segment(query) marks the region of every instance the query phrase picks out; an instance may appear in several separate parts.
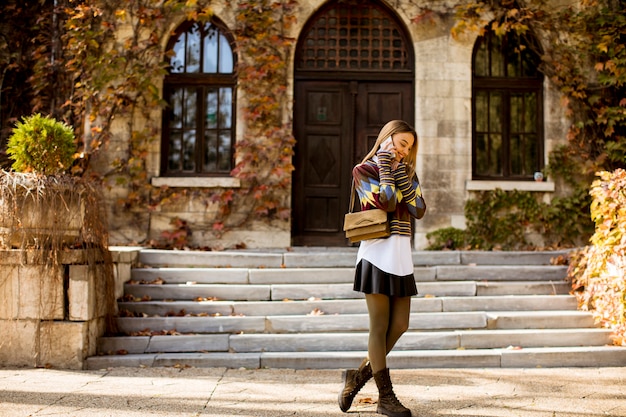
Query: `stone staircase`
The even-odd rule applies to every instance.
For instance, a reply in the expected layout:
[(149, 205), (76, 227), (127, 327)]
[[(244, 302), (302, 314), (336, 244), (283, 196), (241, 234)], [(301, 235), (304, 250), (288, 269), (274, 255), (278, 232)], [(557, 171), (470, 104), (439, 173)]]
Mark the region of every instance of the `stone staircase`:
[[(132, 269), (132, 279), (124, 285), (125, 297), (119, 301), (119, 329), (126, 336), (106, 337), (99, 339), (99, 355), (87, 359), (87, 369), (98, 369), (119, 366), (193, 366), (197, 367), (327, 369), (355, 367), (366, 354), (368, 321), (366, 306), (362, 295), (351, 290), (357, 248), (294, 248), (290, 250), (211, 252), (141, 250), (139, 257), (140, 266)], [(422, 252), (413, 253), (419, 295), (413, 298), (409, 331), (402, 337), (389, 357), (389, 367), (396, 368), (557, 367), (626, 366), (626, 349), (611, 345), (610, 331), (596, 327), (590, 313), (577, 310), (577, 303), (564, 279), (567, 267), (550, 263), (567, 252)]]

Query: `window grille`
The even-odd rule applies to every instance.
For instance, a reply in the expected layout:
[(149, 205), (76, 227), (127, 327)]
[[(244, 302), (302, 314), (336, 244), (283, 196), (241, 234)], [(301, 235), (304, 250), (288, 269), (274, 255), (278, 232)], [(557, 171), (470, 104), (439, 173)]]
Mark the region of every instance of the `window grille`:
[(303, 31), (296, 59), (297, 70), (318, 71), (324, 70), (343, 71), (394, 71), (411, 70), (412, 66), (406, 47), (407, 40), (403, 37), (404, 32), (397, 21), (393, 19), (385, 8), (375, 2), (359, 1), (333, 2), (320, 12)]

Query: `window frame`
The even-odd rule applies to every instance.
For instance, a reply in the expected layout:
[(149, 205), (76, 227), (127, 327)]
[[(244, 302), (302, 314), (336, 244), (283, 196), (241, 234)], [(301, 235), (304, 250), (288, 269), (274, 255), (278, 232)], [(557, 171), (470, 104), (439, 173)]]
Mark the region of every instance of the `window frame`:
[[(160, 175), (164, 177), (228, 177), (235, 165), (237, 90), (238, 70), (235, 38), (225, 25), (218, 19), (214, 17), (209, 22), (187, 21), (178, 26), (168, 43), (167, 49), (168, 53), (172, 52), (179, 38), (189, 31), (195, 25), (203, 25), (210, 24), (215, 26), (221, 36), (225, 37), (231, 49), (232, 57), (232, 72), (226, 73), (219, 73), (219, 58), (221, 54), (217, 51), (216, 72), (207, 73), (200, 70), (196, 72), (171, 72), (171, 66), (163, 80), (163, 99), (167, 104), (162, 113), (162, 124), (160, 170)], [(195, 89), (196, 100), (195, 123), (194, 170), (171, 170), (169, 166), (171, 130), (170, 123), (173, 111), (170, 102), (173, 92), (181, 88)], [(219, 170), (219, 158), (217, 162), (217, 170), (204, 171), (206, 102), (205, 98), (208, 91), (213, 90), (219, 92), (221, 88), (231, 88), (230, 128), (217, 128), (218, 131), (230, 131), (230, 161), (228, 170)], [(204, 62), (204, 43), (201, 36), (200, 63)], [(185, 162), (181, 158), (181, 166)], [(217, 146), (219, 147), (219, 133)]]
[[(498, 36), (492, 31), (487, 29), (486, 33), (476, 40), (472, 56), (472, 97), (471, 101), (472, 121), (472, 180), (509, 181), (534, 181), (534, 173), (543, 170), (545, 166), (544, 153), (544, 110), (543, 106), (544, 98), (543, 93), (544, 77), (536, 66), (536, 76), (507, 76), (506, 72), (509, 67), (507, 57), (504, 50), (507, 46), (508, 37), (499, 43), (503, 62), (504, 74), (497, 76), (490, 75), (486, 76), (477, 75), (477, 55), (482, 43), (487, 42), (487, 60), (490, 70), (492, 67), (492, 39)], [(534, 171), (523, 174), (512, 174), (511, 142), (512, 138), (511, 128), (512, 124), (510, 107), (512, 94), (520, 93), (536, 93), (536, 115), (535, 130), (537, 138), (536, 153), (534, 164)], [(502, 142), (500, 151), (501, 173), (493, 174), (478, 173), (478, 136), (481, 132), (477, 130), (478, 126), (477, 103), (479, 93), (485, 93), (489, 95), (495, 92), (501, 93), (503, 98), (500, 113)], [(537, 44), (532, 37), (523, 38), (523, 44), (527, 47), (536, 47)], [(538, 61), (538, 57), (536, 53), (534, 58)]]

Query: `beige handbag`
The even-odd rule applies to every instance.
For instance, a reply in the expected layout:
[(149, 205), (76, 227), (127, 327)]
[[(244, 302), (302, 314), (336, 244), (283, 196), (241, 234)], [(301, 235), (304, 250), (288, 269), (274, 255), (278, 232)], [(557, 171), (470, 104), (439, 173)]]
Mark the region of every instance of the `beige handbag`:
[(351, 243), (355, 243), (363, 240), (387, 237), (390, 236), (390, 231), (387, 212), (381, 209), (370, 209), (357, 212), (353, 212), (354, 201), (355, 197), (355, 190), (354, 181), (352, 183), (349, 212), (345, 214), (343, 229)]

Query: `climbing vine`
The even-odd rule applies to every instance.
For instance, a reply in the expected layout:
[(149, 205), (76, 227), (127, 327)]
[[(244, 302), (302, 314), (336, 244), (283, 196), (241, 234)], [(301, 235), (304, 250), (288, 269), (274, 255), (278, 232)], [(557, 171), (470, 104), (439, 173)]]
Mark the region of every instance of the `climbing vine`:
[[(153, 157), (160, 131), (157, 121), (164, 105), (160, 93), (160, 82), (168, 67), (163, 48), (175, 24), (183, 19), (206, 20), (212, 16), (211, 0), (65, 0), (29, 2), (7, 0), (5, 20), (0, 29), (0, 58), (3, 88), (10, 82), (19, 81), (17, 70), (28, 88), (20, 98), (32, 100), (30, 110), (55, 109), (56, 117), (74, 127), (86, 161), (76, 168), (76, 174), (96, 176), (110, 187), (118, 187), (119, 207), (145, 218), (145, 207), (155, 209), (181, 198), (198, 198), (217, 208), (218, 214), (212, 228), (216, 235), (253, 221), (282, 222), (289, 218), (289, 196), (293, 142), (287, 86), (289, 60), (294, 41), (287, 36), (295, 18), (297, 2), (293, 0), (224, 1), (226, 13), (233, 13), (239, 63), (238, 76), (243, 125), (236, 146), (236, 166), (231, 175), (241, 180), (241, 188), (179, 191), (151, 186), (147, 171), (148, 159)], [(514, 31), (522, 35), (530, 31), (541, 36), (542, 44), (542, 70), (562, 93), (572, 122), (567, 144), (551, 155), (550, 169), (553, 177), (559, 175), (574, 188), (572, 208), (588, 188), (596, 171), (624, 167), (626, 107), (624, 84), (626, 77), (626, 51), (623, 40), (626, 32), (626, 19), (622, 2), (614, 0), (584, 0), (581, 7), (550, 8), (541, 0), (515, 1), (465, 1), (457, 3), (412, 1), (398, 2), (397, 7), (419, 11), (412, 20), (416, 24), (432, 24), (454, 17), (453, 37), (468, 31), (482, 31), (488, 23), (498, 34)], [(29, 22), (23, 30), (13, 22)], [(574, 167), (567, 172), (561, 171), (563, 166)], [(124, 133), (113, 135), (123, 125)], [(587, 215), (583, 210), (579, 219)]]
[[(291, 121), (286, 111), (289, 55), (294, 41), (287, 35), (295, 19), (296, 0), (231, 1), (225, 4), (235, 18), (234, 30), (239, 57), (238, 84), (241, 107), (238, 119), (244, 121), (236, 146), (236, 165), (231, 174), (242, 182), (240, 188), (191, 189), (181, 190), (151, 186), (147, 164), (160, 139), (160, 115), (164, 105), (159, 86), (167, 71), (169, 51), (163, 49), (174, 27), (184, 19), (205, 21), (213, 15), (210, 0), (133, 0), (117, 1), (95, 0), (57, 0), (54, 4), (47, 1), (40, 23), (31, 30), (36, 31), (47, 25), (45, 32), (55, 34), (50, 38), (42, 35), (38, 41), (41, 45), (33, 55), (31, 85), (33, 96), (40, 98), (36, 108), (57, 103), (57, 117), (74, 127), (84, 159), (74, 170), (77, 175), (89, 175), (115, 191), (120, 212), (146, 222), (146, 208), (153, 210), (185, 198), (198, 199), (217, 208), (217, 216), (212, 231), (217, 237), (228, 230), (256, 221), (283, 222), (289, 219), (289, 199), (291, 183), (293, 138)], [(12, 1), (8, 11), (20, 16), (28, 16), (31, 10), (25, 5)], [(16, 61), (14, 52), (0, 55), (0, 62)], [(2, 26), (3, 32), (11, 33), (10, 27)]]
[[(485, 199), (502, 204), (504, 200), (512, 203), (524, 193), (506, 193), (498, 190), (466, 203), (466, 215), (469, 209), (469, 226), (480, 226), (474, 232), (485, 233), (471, 236), (480, 247), (492, 245), (506, 245), (506, 233), (502, 234), (503, 239), (484, 244), (499, 235), (496, 229), (514, 231), (519, 237), (523, 228), (533, 224), (554, 243), (577, 234), (587, 239), (594, 228), (589, 215), (590, 202), (589, 187), (597, 171), (609, 171), (626, 166), (626, 102), (625, 97), (626, 65), (626, 48), (623, 43), (626, 32), (626, 13), (622, 2), (610, 0), (584, 0), (580, 4), (552, 6), (541, 0), (513, 1), (469, 1), (441, 9), (423, 9), (414, 20), (418, 24), (431, 24), (443, 16), (455, 14), (452, 37), (459, 38), (470, 32), (481, 34), (488, 28), (501, 36), (512, 31), (522, 38), (530, 33), (541, 38), (541, 47), (529, 40), (528, 45), (535, 48), (541, 59), (540, 69), (560, 92), (567, 116), (571, 122), (565, 145), (557, 147), (549, 156), (548, 174), (569, 192), (554, 199), (550, 205), (540, 204), (538, 215), (516, 225), (509, 217), (487, 215), (473, 224), (471, 220), (475, 206)], [(452, 236), (458, 238), (464, 235), (447, 230), (430, 234), (436, 247), (450, 245)], [(525, 213), (524, 206), (512, 205), (513, 212)], [(487, 225), (491, 220), (498, 223)]]
[[(558, 149), (560, 159), (568, 158), (578, 166), (569, 178), (583, 184), (587, 190), (596, 172), (602, 170), (612, 170), (626, 166), (626, 102), (624, 98), (626, 91), (626, 48), (623, 43), (626, 32), (626, 14), (622, 1), (604, 0), (583, 0), (581, 4), (553, 7), (540, 0), (516, 1), (507, 1), (466, 2), (456, 8), (456, 23), (452, 31), (455, 37), (468, 30), (481, 32), (488, 24), (498, 35), (513, 31), (522, 37), (531, 32), (542, 37), (542, 47), (535, 46), (542, 59), (541, 70), (561, 92), (568, 116), (572, 122), (567, 139), (567, 147)], [(553, 173), (559, 173), (559, 164), (552, 163), (550, 168)], [(535, 43), (529, 42), (531, 48)]]
[[(294, 40), (287, 35), (295, 20), (296, 1), (290, 0), (276, 1), (264, 0), (255, 2), (241, 1), (236, 2), (235, 18), (236, 24), (234, 29), (239, 56), (238, 71), (238, 89), (245, 104), (240, 109), (245, 125), (243, 136), (236, 143), (236, 165), (230, 174), (242, 182), (239, 188), (218, 188), (210, 191), (202, 190), (191, 191), (195, 197), (203, 198), (219, 207), (212, 226), (212, 232), (217, 237), (228, 231), (256, 221), (275, 222), (287, 222), (290, 217), (289, 199), (291, 188), (292, 157), (295, 140), (292, 133), (292, 122), (285, 104), (288, 100), (289, 58)], [(173, 198), (170, 192), (168, 199)]]
[(204, 20), (211, 16), (211, 10), (198, 5), (196, 1), (181, 1), (130, 0), (120, 3), (98, 0), (71, 2), (73, 7), (65, 9), (68, 15), (64, 39), (67, 53), (66, 70), (77, 77), (70, 103), (74, 113), (84, 115), (84, 145), (86, 154), (97, 154), (102, 147), (111, 144), (113, 125), (117, 119), (124, 120), (128, 137), (126, 144), (117, 143), (126, 148), (123, 152), (116, 152), (119, 156), (111, 161), (105, 158), (98, 171), (117, 185), (124, 185), (129, 192), (117, 202), (126, 209), (139, 209), (147, 206), (150, 202), (151, 187), (148, 180), (146, 162), (151, 146), (159, 137), (159, 125), (145, 122), (157, 115), (165, 104), (162, 100), (158, 84), (167, 71), (163, 48), (164, 41), (169, 34), (174, 20), (184, 16), (188, 19)]
[[(198, 189), (184, 192), (185, 196), (202, 199), (218, 207), (212, 226), (212, 232), (217, 238), (230, 230), (259, 221), (287, 223), (290, 217), (289, 196), (290, 198), (293, 148), (295, 143), (289, 111), (285, 106), (288, 101), (289, 57), (295, 41), (287, 35), (295, 20), (296, 1), (290, 0), (276, 1), (264, 0), (255, 2), (239, 1), (234, 4), (236, 24), (234, 30), (239, 58), (237, 74), (239, 92), (245, 104), (239, 108), (245, 124), (242, 137), (236, 143), (236, 165), (230, 174), (241, 181), (240, 188), (217, 188), (210, 190)], [(181, 196), (168, 190), (159, 192), (161, 205)], [(172, 242), (156, 243), (167, 246)]]
[[(242, 59), (239, 71), (239, 87), (246, 101), (243, 117), (246, 121), (246, 130), (244, 136), (236, 145), (237, 164), (232, 174), (240, 179), (243, 185), (238, 195), (240, 204), (250, 207), (244, 219), (257, 218), (276, 219), (286, 221), (290, 216), (290, 208), (287, 200), (290, 194), (293, 148), (295, 141), (292, 135), (292, 125), (283, 105), (288, 102), (287, 89), (289, 55), (295, 41), (287, 35), (295, 20), (294, 12), (297, 2), (292, 0), (278, 1), (263, 0), (253, 2), (239, 1), (236, 18), (237, 24), (236, 33)], [(215, 228), (222, 227), (218, 221)]]

